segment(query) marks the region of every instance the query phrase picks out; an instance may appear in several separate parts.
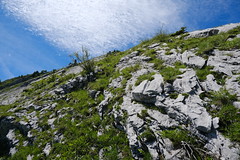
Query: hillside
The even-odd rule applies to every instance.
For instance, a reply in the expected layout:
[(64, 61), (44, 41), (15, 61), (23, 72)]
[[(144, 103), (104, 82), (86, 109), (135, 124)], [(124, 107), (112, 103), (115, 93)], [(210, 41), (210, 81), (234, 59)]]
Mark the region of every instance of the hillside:
[(29, 160), (46, 159), (100, 159), (104, 160), (125, 159), (177, 159), (227, 159), (236, 160), (240, 158), (240, 31), (240, 23), (236, 23), (204, 30), (185, 33), (183, 28), (174, 34), (161, 33), (149, 40), (144, 41), (140, 44), (124, 52), (115, 51), (89, 61), (94, 62), (94, 73), (82, 68), (83, 64), (73, 64), (61, 69), (50, 72), (42, 71), (8, 80), (0, 83), (0, 159), (7, 159), (14, 160), (25, 159)]

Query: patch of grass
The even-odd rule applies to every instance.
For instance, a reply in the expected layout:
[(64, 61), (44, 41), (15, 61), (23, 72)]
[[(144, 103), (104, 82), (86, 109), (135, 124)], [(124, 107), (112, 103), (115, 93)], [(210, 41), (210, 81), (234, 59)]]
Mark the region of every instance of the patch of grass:
[(87, 107), (91, 107), (95, 102), (95, 101), (96, 100), (92, 99), (87, 90), (77, 90), (79, 91), (74, 91), (68, 94), (68, 97), (72, 100), (70, 100), (69, 104), (72, 104), (73, 107), (76, 107), (76, 109), (81, 108)]
[(148, 50), (144, 53), (145, 56), (150, 57), (153, 59), (157, 58), (156, 57), (156, 51), (152, 49)]
[(240, 76), (236, 78), (239, 84), (240, 84)]
[(201, 39), (203, 40), (199, 43), (198, 48), (198, 54), (196, 55), (200, 55), (202, 56), (207, 55), (208, 52), (212, 50), (219, 47), (225, 43), (227, 39), (227, 34), (223, 33), (222, 33), (220, 34), (219, 34), (212, 36)]
[(185, 67), (187, 66), (182, 63), (178, 61), (174, 63), (175, 68), (179, 68), (177, 69), (183, 68), (187, 68)]
[(206, 79), (207, 75), (214, 73), (212, 72), (214, 71), (210, 71), (214, 68), (210, 66), (206, 66), (201, 69), (198, 69), (197, 67), (196, 72), (196, 74), (199, 80), (201, 81), (205, 81), (207, 78)]
[(107, 88), (107, 87), (109, 83), (109, 78), (102, 78), (100, 79), (95, 80), (97, 81), (91, 82), (89, 83), (88, 86), (89, 89), (98, 91), (102, 91)]
[(136, 65), (124, 68), (121, 72), (121, 75), (127, 80), (131, 78), (132, 77), (132, 73), (133, 73), (140, 69), (142, 67), (138, 64), (136, 64)]
[(187, 27), (181, 27), (181, 29), (170, 35), (173, 36), (177, 36), (182, 34), (187, 33), (186, 28)]
[(174, 52), (168, 51), (164, 54), (167, 55), (172, 55), (173, 53)]
[(161, 71), (160, 69), (160, 74), (163, 76), (165, 81), (169, 83), (173, 83), (173, 82), (177, 77), (179, 75), (183, 73), (177, 68), (171, 67), (167, 66), (169, 67), (164, 67)]
[(231, 35), (235, 35), (240, 34), (240, 26), (239, 26), (235, 28), (227, 32), (227, 33)]
[(153, 38), (142, 41), (139, 46), (148, 45), (155, 43), (164, 42), (168, 42), (169, 38), (170, 40), (170, 36), (166, 31), (165, 32), (162, 28)]
[(231, 41), (227, 41), (220, 46), (219, 49), (222, 50), (227, 50), (240, 49), (240, 38), (235, 38)]
[(208, 159), (210, 160), (215, 158), (211, 157), (212, 155), (207, 154), (207, 152), (203, 150), (205, 144), (198, 139), (197, 137), (192, 135), (189, 131), (178, 128), (177, 129), (171, 130), (165, 130), (161, 132), (162, 137), (170, 139), (172, 141), (173, 145), (174, 148), (177, 149), (181, 148), (186, 151), (186, 156), (190, 159)]
[(13, 108), (13, 105), (0, 105), (0, 118), (3, 117), (9, 116), (13, 113), (7, 111), (12, 108)]
[(142, 119), (144, 119), (149, 116), (149, 115), (146, 109), (144, 110), (142, 110), (140, 114), (138, 112), (137, 116)]
[(226, 33), (222, 33), (208, 37), (198, 38), (191, 38), (187, 39), (181, 38), (173, 38), (171, 43), (168, 43), (168, 47), (171, 49), (180, 47), (179, 48), (181, 49), (182, 53), (187, 50), (194, 49), (196, 49), (197, 55), (201, 56), (205, 58), (206, 58), (210, 55), (213, 50), (217, 48), (221, 50), (227, 50), (238, 49), (240, 48), (239, 41), (240, 41), (239, 38), (235, 38), (231, 41), (227, 41), (227, 40), (229, 36), (233, 36), (239, 34), (240, 34), (240, 27), (238, 27), (236, 28), (231, 30)]
[(57, 85), (61, 85), (65, 83), (69, 80), (75, 77), (75, 74), (70, 74), (65, 76), (61, 76), (56, 74), (52, 74), (52, 75), (48, 77), (35, 82), (31, 84), (32, 87), (24, 90), (23, 95), (24, 95), (30, 98), (31, 97), (36, 97), (43, 93), (44, 92), (54, 88)]
[(240, 142), (240, 115), (239, 117), (240, 110), (233, 106), (233, 102), (236, 101), (237, 101), (237, 99), (236, 95), (232, 95), (225, 89), (220, 89), (220, 91), (216, 92), (210, 92), (211, 104), (213, 104), (217, 106), (217, 108), (215, 109), (211, 108), (209, 109), (211, 114), (215, 117), (219, 117), (220, 119), (220, 126), (219, 130), (226, 136), (228, 137), (233, 141)]
[(156, 106), (152, 104), (146, 103), (140, 103), (142, 104), (147, 108), (153, 110), (155, 110), (161, 112), (163, 114), (167, 114), (165, 110), (162, 108)]
[(142, 75), (138, 77), (136, 83), (135, 81), (135, 86), (138, 86), (142, 81), (146, 80), (150, 81), (154, 79), (153, 75), (156, 73), (152, 72), (150, 73), (149, 73)]
[(28, 81), (34, 78), (39, 77), (45, 74), (47, 74), (47, 72), (48, 71), (44, 70), (40, 72), (36, 71), (31, 74), (30, 74), (23, 76), (23, 75), (10, 79), (3, 81), (0, 82), (0, 90), (1, 90), (8, 87), (13, 86), (11, 87), (22, 85), (25, 83), (28, 83)]
[(153, 68), (157, 70), (160, 70), (164, 68), (166, 66), (162, 63), (164, 63), (164, 61), (160, 59), (156, 58), (152, 60), (151, 63), (154, 63)]
[(171, 93), (170, 92), (169, 97), (172, 99), (176, 99), (177, 98), (179, 94), (175, 92)]
[(188, 131), (187, 131), (180, 129), (176, 129), (172, 130), (165, 130), (161, 132), (162, 137), (167, 138), (168, 138), (172, 141), (174, 148), (176, 148), (177, 149), (182, 147), (182, 143), (181, 142), (183, 141), (191, 144), (195, 143), (195, 142), (194, 138), (189, 135)]
[(218, 84), (223, 85), (224, 85), (226, 80), (227, 76), (222, 73), (216, 72), (211, 70), (214, 68), (211, 66), (205, 66), (201, 69), (198, 69), (198, 68), (194, 71), (196, 71), (196, 74), (198, 78), (201, 82), (205, 81), (207, 79), (207, 75), (212, 74), (215, 78)]
[(156, 140), (156, 138), (154, 134), (151, 130), (150, 128), (146, 128), (146, 130), (138, 137), (141, 139), (145, 142), (147, 143), (148, 142), (152, 142)]

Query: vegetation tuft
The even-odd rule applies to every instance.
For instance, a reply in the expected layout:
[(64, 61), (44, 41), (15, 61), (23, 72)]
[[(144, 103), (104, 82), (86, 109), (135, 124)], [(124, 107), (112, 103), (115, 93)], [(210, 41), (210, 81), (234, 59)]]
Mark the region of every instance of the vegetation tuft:
[(234, 107), (233, 102), (236, 101), (237, 101), (237, 99), (236, 95), (233, 95), (229, 93), (226, 89), (222, 89), (219, 91), (210, 93), (211, 103), (212, 104), (218, 107), (214, 108), (209, 106), (208, 108), (209, 112), (215, 117), (219, 117), (220, 119), (220, 126), (219, 131), (221, 131), (224, 135), (228, 137), (233, 141), (240, 142), (240, 117), (239, 112), (240, 114), (240, 109)]

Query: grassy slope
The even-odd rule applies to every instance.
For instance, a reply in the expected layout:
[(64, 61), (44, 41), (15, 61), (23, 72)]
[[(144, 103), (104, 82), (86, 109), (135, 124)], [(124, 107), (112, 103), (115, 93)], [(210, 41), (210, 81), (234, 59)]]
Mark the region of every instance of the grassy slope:
[[(29, 154), (34, 155), (34, 159), (46, 159), (45, 155), (41, 153), (43, 149), (48, 142), (52, 142), (52, 137), (56, 131), (61, 133), (65, 137), (64, 143), (54, 142), (51, 153), (48, 159), (72, 159), (77, 157), (83, 159), (98, 159), (100, 149), (104, 148), (104, 159), (117, 159), (119, 153), (122, 154), (123, 159), (132, 159), (128, 144), (128, 140), (124, 132), (113, 127), (114, 118), (111, 116), (106, 116), (101, 120), (96, 107), (103, 99), (103, 91), (108, 90), (112, 92), (114, 97), (107, 107), (105, 114), (108, 113), (115, 107), (114, 105), (117, 101), (121, 104), (122, 97), (125, 93), (124, 88), (126, 84), (127, 80), (131, 78), (131, 73), (139, 69), (140, 66), (129, 67), (120, 72), (115, 68), (120, 59), (124, 56), (135, 50), (140, 50), (142, 54), (152, 57), (151, 63), (154, 63), (154, 68), (159, 71), (167, 82), (172, 83), (179, 73), (179, 68), (187, 67), (176, 62), (175, 68), (165, 66), (162, 60), (157, 59), (153, 50), (141, 50), (146, 46), (155, 43), (163, 42), (167, 43), (169, 49), (180, 47), (182, 51), (197, 48), (198, 55), (207, 58), (210, 51), (216, 48), (223, 50), (239, 49), (240, 40), (239, 38), (232, 41), (226, 41), (229, 36), (235, 35), (240, 33), (240, 26), (234, 30), (207, 38), (192, 38), (184, 41), (184, 34), (179, 38), (163, 33), (158, 35), (152, 39), (143, 42), (129, 51), (109, 54), (96, 63), (100, 71), (97, 73), (95, 81), (91, 82), (83, 89), (72, 92), (67, 94), (69, 101), (55, 99), (54, 102), (58, 103), (57, 107), (51, 112), (46, 113), (40, 117), (39, 122), (43, 129), (42, 133), (36, 130), (31, 132), (36, 138), (32, 145), (24, 147), (21, 145), (16, 149), (20, 150), (14, 156), (8, 159), (25, 159)], [(218, 106), (218, 109), (209, 109), (209, 112), (214, 116), (220, 117), (220, 131), (234, 141), (240, 142), (240, 121), (237, 109), (233, 107), (232, 102), (237, 99), (224, 90), (217, 92), (204, 93), (210, 100), (209, 104), (214, 104)], [(39, 81), (32, 84), (32, 88), (24, 91), (22, 98), (14, 104), (6, 106), (0, 106), (0, 117), (8, 116), (14, 114), (6, 111), (11, 108), (17, 108), (16, 112), (21, 111), (26, 99), (31, 99), (36, 104), (43, 105), (48, 104), (50, 100), (55, 98), (47, 93), (52, 88), (65, 83), (70, 79), (78, 75), (72, 75), (62, 76), (52, 72), (50, 77)], [(48, 118), (51, 114), (67, 108), (66, 116), (54, 122), (55, 128), (51, 130), (47, 123)], [(24, 82), (33, 76), (28, 75), (23, 78), (16, 78), (1, 82), (0, 87), (6, 89), (20, 83), (18, 81)], [(191, 143), (192, 139), (185, 132), (181, 133), (181, 130), (165, 131), (163, 135), (167, 137), (177, 134), (185, 141)], [(121, 74), (123, 76), (122, 87), (117, 89), (113, 88), (108, 89), (108, 85), (111, 79), (118, 78)], [(204, 80), (207, 74), (211, 73), (207, 67), (201, 70), (197, 70), (197, 74), (200, 80)], [(88, 95), (88, 90), (97, 90), (101, 92), (95, 101)], [(136, 85), (146, 79), (151, 80), (154, 73), (139, 77)], [(17, 136), (21, 139), (19, 144), (23, 144), (26, 139), (19, 132)], [(98, 130), (103, 130), (103, 135), (97, 136)], [(178, 140), (172, 139), (175, 145), (178, 146)], [(128, 116), (124, 115), (122, 121)], [(61, 158), (57, 158), (57, 155), (61, 155)], [(35, 111), (30, 109), (29, 113)], [(225, 104), (226, 96), (228, 101)]]

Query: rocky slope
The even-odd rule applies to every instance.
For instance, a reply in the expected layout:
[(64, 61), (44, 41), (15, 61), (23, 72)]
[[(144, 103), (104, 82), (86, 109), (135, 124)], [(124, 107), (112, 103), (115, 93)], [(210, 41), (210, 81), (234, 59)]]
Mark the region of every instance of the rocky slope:
[(240, 158), (240, 51), (240, 23), (187, 33), (177, 32), (171, 35), (162, 33), (151, 39), (143, 42), (137, 46), (125, 52), (111, 52), (95, 60), (95, 72), (87, 74), (79, 65), (71, 65), (65, 68), (46, 73), (42, 72), (37, 74), (5, 81), (0, 84), (0, 153), (1, 159), (127, 159), (228, 159), (234, 160)]

